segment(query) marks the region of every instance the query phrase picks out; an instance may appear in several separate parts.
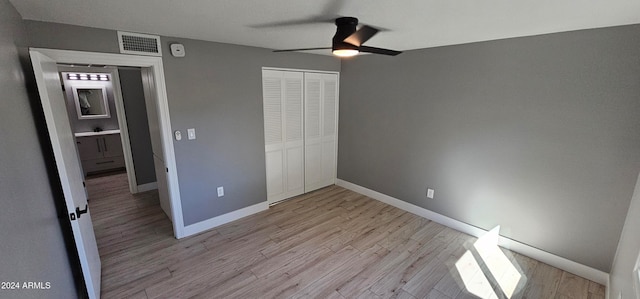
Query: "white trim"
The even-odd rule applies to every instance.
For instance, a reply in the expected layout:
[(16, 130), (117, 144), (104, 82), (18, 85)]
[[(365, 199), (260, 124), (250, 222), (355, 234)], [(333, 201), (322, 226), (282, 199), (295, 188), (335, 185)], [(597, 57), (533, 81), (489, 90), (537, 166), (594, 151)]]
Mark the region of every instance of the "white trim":
[(339, 76), (339, 71), (328, 71), (316, 70), (300, 69), (290, 68), (270, 67), (262, 67), (262, 70), (282, 71), (304, 72), (312, 73), (329, 74), (338, 74)]
[(143, 184), (141, 185), (137, 185), (137, 191), (140, 192), (144, 192), (152, 190), (158, 189), (158, 185), (157, 182), (152, 182), (150, 183)]
[(150, 67), (154, 78), (158, 112), (158, 118), (160, 122), (164, 160), (168, 169), (168, 178), (167, 182), (171, 206), (172, 219), (175, 237), (180, 238), (184, 237), (184, 226), (180, 194), (178, 181), (174, 147), (172, 138), (172, 134), (163, 64), (161, 57), (117, 54), (63, 50), (59, 50), (39, 48), (31, 48), (30, 50), (39, 52), (55, 60), (59, 63), (96, 64), (137, 67)]
[[(336, 185), (343, 187), (390, 205), (431, 220), (472, 236), (478, 237), (483, 235), (488, 231), (426, 209), (395, 198), (341, 179), (336, 179)], [(607, 284), (609, 279), (609, 274), (604, 272), (553, 254), (525, 244), (500, 236), (499, 243), (500, 246), (514, 251), (568, 272), (575, 274), (601, 284)]]
[(137, 188), (136, 170), (133, 161), (132, 151), (130, 141), (128, 126), (122, 93), (118, 69), (113, 67), (111, 70), (115, 106), (117, 118), (120, 130), (120, 136), (127, 175), (129, 185), (130, 193), (135, 194), (139, 192)]
[(245, 217), (255, 214), (268, 209), (270, 205), (265, 201), (260, 203), (237, 210), (212, 218), (186, 226), (185, 225), (184, 231), (185, 237), (197, 234), (216, 227), (239, 219)]

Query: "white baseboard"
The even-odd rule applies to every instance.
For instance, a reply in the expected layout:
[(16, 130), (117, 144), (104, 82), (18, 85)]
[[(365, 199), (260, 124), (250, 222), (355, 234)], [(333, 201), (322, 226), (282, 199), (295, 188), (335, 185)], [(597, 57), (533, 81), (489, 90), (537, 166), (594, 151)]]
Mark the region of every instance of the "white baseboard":
[(137, 185), (137, 192), (144, 192), (152, 190), (158, 189), (158, 185), (157, 182), (154, 182), (145, 184), (139, 185)]
[[(395, 198), (341, 179), (336, 179), (336, 185), (343, 187), (390, 205), (449, 227), (478, 238), (483, 235), (488, 231), (426, 209)], [(585, 278), (604, 285), (608, 285), (609, 278), (609, 274), (604, 272), (550, 253), (520, 242), (500, 236), (499, 243), (500, 246), (532, 258), (563, 270)]]
[(184, 233), (183, 237), (191, 236), (230, 222), (265, 210), (267, 210), (269, 206), (266, 201), (257, 204), (234, 211), (225, 214), (206, 220), (193, 224), (184, 227), (183, 233)]

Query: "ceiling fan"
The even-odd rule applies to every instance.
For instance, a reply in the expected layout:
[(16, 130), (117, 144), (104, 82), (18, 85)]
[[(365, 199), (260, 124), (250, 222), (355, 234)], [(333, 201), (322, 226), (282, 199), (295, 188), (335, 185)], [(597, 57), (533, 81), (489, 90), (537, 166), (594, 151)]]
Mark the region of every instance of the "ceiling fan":
[(334, 20), (337, 29), (332, 41), (332, 47), (307, 48), (278, 50), (274, 50), (274, 52), (282, 52), (301, 51), (312, 50), (331, 49), (333, 54), (340, 57), (347, 57), (354, 56), (361, 52), (395, 56), (403, 52), (387, 49), (364, 46), (363, 44), (380, 31), (376, 28), (365, 25), (358, 30), (355, 29), (358, 24), (358, 19), (354, 17), (340, 17)]

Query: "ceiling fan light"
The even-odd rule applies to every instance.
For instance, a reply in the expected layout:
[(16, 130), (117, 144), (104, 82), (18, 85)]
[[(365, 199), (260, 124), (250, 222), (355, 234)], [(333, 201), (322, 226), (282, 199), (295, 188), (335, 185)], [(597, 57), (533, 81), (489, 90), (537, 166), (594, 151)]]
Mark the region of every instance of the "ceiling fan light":
[(359, 51), (356, 49), (336, 49), (331, 52), (336, 56), (343, 57), (351, 57), (357, 55), (358, 55)]

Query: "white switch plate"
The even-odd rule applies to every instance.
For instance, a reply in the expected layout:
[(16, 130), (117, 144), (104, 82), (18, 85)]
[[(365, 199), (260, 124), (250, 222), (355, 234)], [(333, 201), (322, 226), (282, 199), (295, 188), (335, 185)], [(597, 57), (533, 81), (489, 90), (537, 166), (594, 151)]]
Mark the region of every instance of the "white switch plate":
[(177, 129), (174, 133), (175, 135), (175, 139), (178, 141), (182, 139), (181, 132), (178, 130)]
[(217, 190), (217, 196), (220, 197), (224, 196), (224, 189), (221, 185), (221, 187), (218, 187)]
[(434, 197), (434, 189), (427, 189), (427, 197), (431, 199), (435, 198)]
[(195, 130), (195, 128), (191, 128), (187, 130), (188, 135), (188, 139), (191, 140), (196, 139)]

